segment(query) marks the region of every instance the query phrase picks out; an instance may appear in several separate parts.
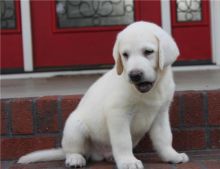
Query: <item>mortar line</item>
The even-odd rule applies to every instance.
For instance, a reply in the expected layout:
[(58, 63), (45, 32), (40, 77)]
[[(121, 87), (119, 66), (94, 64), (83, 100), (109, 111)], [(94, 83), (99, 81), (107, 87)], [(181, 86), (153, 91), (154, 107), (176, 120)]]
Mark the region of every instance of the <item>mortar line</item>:
[(7, 135), (10, 137), (12, 137), (13, 133), (12, 135), (13, 128), (12, 130), (12, 120), (11, 107), (12, 99), (8, 99), (6, 102), (5, 109), (7, 120), (7, 128), (6, 126), (7, 130)]
[(38, 122), (37, 121), (36, 106), (36, 102), (37, 98), (32, 98), (32, 111), (33, 125), (33, 134), (35, 135), (37, 132), (37, 128)]
[(181, 92), (179, 95), (179, 114), (180, 120), (179, 118), (180, 122), (180, 126), (179, 124), (180, 127), (178, 128), (183, 129), (185, 125), (184, 124), (184, 117), (185, 105), (183, 97), (183, 93)]
[(58, 136), (56, 140), (56, 147), (61, 147), (61, 142), (60, 138), (62, 137), (62, 107), (61, 103), (62, 99), (62, 96), (58, 96), (57, 101), (57, 113), (58, 127)]
[(58, 117), (57, 115), (58, 125), (58, 130), (60, 134), (62, 131), (62, 105), (61, 107), (62, 96), (58, 96), (57, 101), (57, 111)]
[(33, 134), (35, 135), (37, 131), (36, 127), (37, 129), (37, 125), (36, 122), (37, 124), (36, 111), (36, 103), (35, 105), (36, 101), (36, 98), (32, 98), (31, 101), (32, 99), (32, 103), (31, 107), (32, 105), (31, 109), (32, 113), (31, 111), (32, 115), (33, 123)]
[(203, 93), (202, 91), (203, 99), (203, 107), (204, 115), (203, 113), (205, 120), (205, 134), (206, 148), (210, 148), (210, 130), (208, 126), (208, 98), (207, 93), (205, 90)]
[(2, 135), (1, 138), (30, 138), (34, 137), (32, 138), (39, 137), (48, 137), (46, 136), (51, 137), (56, 137), (60, 134), (58, 133), (38, 133), (33, 135), (31, 134), (26, 135), (24, 134), (16, 134), (9, 136), (10, 135), (6, 135), (8, 136)]

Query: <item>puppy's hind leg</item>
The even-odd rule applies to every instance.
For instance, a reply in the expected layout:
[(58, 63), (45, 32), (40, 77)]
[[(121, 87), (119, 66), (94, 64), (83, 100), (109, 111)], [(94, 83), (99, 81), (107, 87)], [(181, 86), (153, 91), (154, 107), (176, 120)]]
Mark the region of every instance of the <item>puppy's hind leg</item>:
[(82, 156), (86, 156), (88, 151), (89, 146), (88, 135), (88, 131), (87, 127), (78, 117), (73, 114), (71, 114), (67, 121), (65, 125), (62, 142), (62, 147), (66, 155), (66, 160), (65, 162), (67, 167), (73, 167), (77, 168), (78, 167), (82, 167), (86, 166), (86, 159)]

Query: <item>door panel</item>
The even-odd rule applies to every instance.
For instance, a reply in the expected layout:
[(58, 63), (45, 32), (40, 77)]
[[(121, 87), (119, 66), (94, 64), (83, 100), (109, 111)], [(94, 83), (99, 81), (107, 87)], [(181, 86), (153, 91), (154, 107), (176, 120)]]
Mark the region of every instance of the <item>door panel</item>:
[(180, 49), (180, 54), (179, 61), (196, 62), (200, 63), (202, 61), (207, 61), (207, 63), (211, 61), (211, 47), (210, 18), (209, 1), (195, 0), (177, 0), (171, 1), (172, 17), (172, 33)]
[(0, 1), (1, 5), (1, 23), (0, 27), (1, 45), (1, 70), (2, 72), (6, 72), (13, 69), (14, 70), (19, 71), (23, 70), (23, 66), (22, 39), (21, 31), (20, 18), (20, 2), (18, 1), (8, 1), (4, 0), (6, 1)]
[[(113, 64), (112, 51), (113, 46), (117, 33), (126, 25), (136, 20), (147, 20), (160, 24), (160, 3), (151, 1), (125, 1), (121, 0), (113, 1), (100, 1), (99, 4), (91, 4), (96, 1), (86, 0), (82, 1), (65, 1), (66, 4), (62, 4), (64, 1), (31, 1), (32, 21), (33, 36), (34, 56), (34, 65), (36, 70), (44, 68), (81, 68), (94, 67), (98, 68), (101, 65), (108, 65)], [(101, 6), (106, 8), (107, 12), (102, 10)], [(107, 21), (107, 17), (109, 17), (111, 21)], [(60, 17), (64, 21), (59, 21)], [(87, 13), (81, 13), (87, 10)], [(119, 5), (125, 5), (122, 7)], [(71, 10), (67, 10), (69, 7)], [(129, 19), (123, 19), (129, 17)], [(79, 9), (81, 6), (85, 5)], [(86, 20), (84, 24), (84, 19)]]

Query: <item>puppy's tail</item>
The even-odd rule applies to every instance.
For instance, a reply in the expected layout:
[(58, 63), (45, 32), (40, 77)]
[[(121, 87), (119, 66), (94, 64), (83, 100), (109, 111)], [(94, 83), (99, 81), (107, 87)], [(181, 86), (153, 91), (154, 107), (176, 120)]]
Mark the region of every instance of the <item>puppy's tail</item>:
[(36, 151), (23, 156), (19, 158), (18, 163), (25, 164), (31, 163), (34, 162), (47, 161), (64, 160), (65, 158), (65, 154), (61, 148), (57, 148), (59, 149), (52, 149)]

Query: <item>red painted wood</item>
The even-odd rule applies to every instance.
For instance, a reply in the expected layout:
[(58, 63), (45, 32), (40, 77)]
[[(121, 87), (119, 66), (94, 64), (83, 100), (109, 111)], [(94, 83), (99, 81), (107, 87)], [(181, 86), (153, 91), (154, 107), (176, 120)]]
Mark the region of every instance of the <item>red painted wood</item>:
[(1, 69), (18, 68), (23, 68), (23, 58), (22, 43), (22, 39), (21, 34), (11, 34), (7, 33), (9, 34), (1, 34)]
[[(58, 30), (55, 26), (56, 19), (55, 14), (55, 8), (54, 1), (31, 1), (32, 21), (33, 36), (34, 56), (34, 64), (35, 68), (50, 67), (56, 67), (92, 65), (109, 64), (113, 64), (112, 54), (112, 50), (115, 39), (117, 34), (124, 26), (93, 27), (82, 28), (62, 29)], [(160, 24), (160, 2), (158, 1), (155, 2), (151, 1), (135, 1), (135, 16), (136, 20), (146, 20), (154, 22)]]
[(180, 61), (190, 61), (211, 60), (211, 38), (210, 33), (211, 35), (210, 14), (209, 1), (202, 1), (202, 21), (190, 22), (177, 22), (176, 11), (176, 1), (171, 1), (172, 27), (172, 34), (178, 45), (180, 49), (181, 54), (179, 58)]
[(159, 0), (154, 1), (152, 0), (137, 0), (135, 1), (136, 5), (136, 11), (135, 9), (136, 20), (143, 20), (156, 23), (159, 25), (161, 25), (161, 4)]
[[(117, 33), (125, 26), (113, 26), (93, 27), (66, 29), (56, 29), (55, 1), (45, 1), (31, 1), (32, 22), (34, 63), (35, 68), (59, 67), (74, 66), (111, 64), (113, 63), (112, 54), (112, 49)], [(175, 1), (171, 1), (172, 33), (179, 46), (181, 53), (179, 60), (187, 61), (200, 60), (210, 60), (211, 58), (210, 18), (209, 1), (202, 1), (203, 20), (198, 22), (190, 22), (178, 23), (176, 20), (176, 6)], [(19, 1), (16, 1), (17, 29), (11, 30), (1, 30), (1, 69), (19, 68), (23, 68), (22, 43), (20, 19), (20, 10)], [(160, 1), (143, 1), (135, 0), (135, 20), (144, 20), (154, 22), (161, 25), (161, 16)]]
[(22, 44), (21, 25), (20, 6), (20, 1), (16, 1), (15, 3), (16, 7), (16, 24), (17, 28), (8, 30), (4, 29), (0, 30), (1, 42), (1, 63), (0, 68), (3, 69), (8, 69), (12, 68), (15, 69), (19, 69), (23, 68), (23, 57)]

